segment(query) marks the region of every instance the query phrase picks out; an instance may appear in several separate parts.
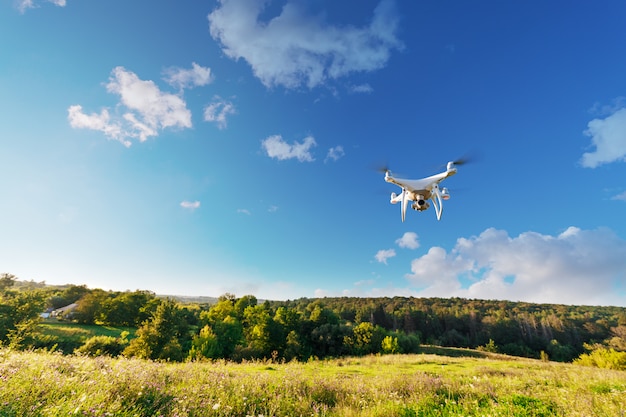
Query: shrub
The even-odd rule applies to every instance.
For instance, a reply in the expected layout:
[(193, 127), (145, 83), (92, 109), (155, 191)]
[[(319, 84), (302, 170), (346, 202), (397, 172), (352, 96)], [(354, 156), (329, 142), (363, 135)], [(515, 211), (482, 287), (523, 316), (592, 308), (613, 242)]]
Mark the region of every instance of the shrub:
[(115, 357), (120, 355), (126, 347), (128, 340), (124, 338), (117, 338), (110, 336), (94, 336), (84, 341), (86, 342), (75, 351), (77, 353), (85, 354), (89, 356), (103, 356), (103, 355)]
[(620, 370), (626, 370), (626, 352), (621, 352), (611, 348), (600, 347), (588, 353), (581, 354), (578, 358), (573, 361), (576, 364), (587, 366), (592, 366), (609, 369)]

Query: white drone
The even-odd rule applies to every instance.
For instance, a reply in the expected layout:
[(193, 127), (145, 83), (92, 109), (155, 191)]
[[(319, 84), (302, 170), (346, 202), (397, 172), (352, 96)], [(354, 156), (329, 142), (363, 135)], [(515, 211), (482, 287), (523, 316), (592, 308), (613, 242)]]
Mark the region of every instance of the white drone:
[(439, 183), (445, 179), (457, 173), (456, 166), (461, 165), (467, 162), (464, 158), (460, 160), (448, 162), (444, 172), (421, 179), (414, 180), (397, 178), (393, 177), (391, 172), (388, 168), (383, 168), (385, 175), (385, 181), (396, 185), (402, 188), (402, 192), (398, 195), (395, 192), (391, 194), (390, 203), (394, 204), (401, 203), (401, 216), (403, 223), (405, 219), (407, 206), (409, 201), (413, 201), (411, 207), (417, 211), (422, 211), (427, 210), (430, 206), (429, 200), (431, 201), (436, 213), (437, 219), (440, 220), (442, 212), (442, 206), (443, 200), (448, 200), (450, 196), (448, 189), (444, 187), (440, 189)]

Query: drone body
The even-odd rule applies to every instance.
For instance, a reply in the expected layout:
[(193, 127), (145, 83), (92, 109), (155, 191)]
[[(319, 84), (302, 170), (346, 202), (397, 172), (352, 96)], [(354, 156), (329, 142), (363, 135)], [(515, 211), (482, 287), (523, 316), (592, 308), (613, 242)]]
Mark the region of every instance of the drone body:
[(447, 188), (439, 188), (439, 183), (445, 179), (457, 173), (456, 165), (460, 165), (465, 162), (463, 160), (448, 162), (447, 166), (445, 171), (422, 179), (411, 180), (393, 177), (391, 171), (385, 168), (385, 181), (399, 186), (402, 190), (400, 194), (392, 193), (390, 200), (391, 204), (401, 203), (401, 216), (403, 223), (406, 216), (406, 211), (409, 201), (413, 202), (411, 206), (414, 210), (419, 211), (427, 210), (430, 206), (429, 200), (431, 201), (436, 213), (437, 219), (440, 220), (442, 212), (442, 201), (451, 198)]

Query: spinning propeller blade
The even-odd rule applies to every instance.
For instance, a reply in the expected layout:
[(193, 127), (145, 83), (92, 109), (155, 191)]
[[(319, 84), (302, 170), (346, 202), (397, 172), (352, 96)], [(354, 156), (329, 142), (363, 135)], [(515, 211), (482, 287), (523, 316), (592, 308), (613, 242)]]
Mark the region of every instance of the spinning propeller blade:
[(465, 164), (473, 162), (474, 160), (473, 158), (469, 158), (466, 157), (453, 161), (454, 165), (460, 166)]
[(385, 165), (378, 166), (374, 169), (378, 172), (383, 174), (390, 173), (391, 171), (387, 164), (383, 164)]
[(402, 200), (401, 205), (402, 203), (401, 210), (402, 210), (401, 214), (402, 222), (404, 222), (405, 221), (407, 205), (408, 204), (408, 200), (406, 197), (406, 193), (404, 188), (402, 188)]
[(452, 162), (456, 165), (463, 165), (468, 163), (472, 163), (476, 162), (479, 158), (478, 152), (476, 151), (472, 151), (467, 153), (458, 159)]

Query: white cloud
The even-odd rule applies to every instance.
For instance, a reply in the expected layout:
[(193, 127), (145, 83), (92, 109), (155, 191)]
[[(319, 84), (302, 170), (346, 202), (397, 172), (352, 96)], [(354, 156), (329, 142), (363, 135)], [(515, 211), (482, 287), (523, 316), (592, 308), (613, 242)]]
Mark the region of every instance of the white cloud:
[(252, 0), (219, 0), (220, 5), (208, 16), (211, 36), (220, 43), (225, 54), (235, 60), (242, 58), (250, 64), (254, 74), (267, 87), (282, 85), (287, 88), (297, 88), (304, 84), (311, 89), (330, 79), (337, 79), (353, 72), (373, 71), (385, 67), (392, 49), (401, 49), (402, 45), (395, 35), (398, 17), (392, 0), (382, 0), (375, 10), (369, 26), (361, 28), (348, 25), (336, 26), (326, 24), (320, 16), (309, 16), (299, 2), (287, 2), (279, 15), (266, 22), (258, 18), (270, 1)]
[(194, 62), (193, 61), (191, 69), (184, 69), (176, 67), (169, 68), (165, 70), (165, 81), (169, 84), (181, 90), (198, 86), (204, 86), (209, 84), (214, 80), (210, 68), (201, 66)]
[(596, 149), (592, 152), (588, 152), (583, 154), (581, 161), (582, 167), (594, 168), (600, 165), (617, 161), (626, 161), (626, 107), (614, 110), (610, 115), (603, 119), (597, 118), (588, 123), (588, 129), (583, 133), (587, 136), (591, 137), (592, 144)]
[(192, 211), (200, 207), (201, 203), (198, 201), (192, 201), (194, 202), (188, 201), (182, 201), (180, 204), (181, 207)]
[(402, 237), (396, 240), (395, 242), (398, 246), (402, 248), (413, 249), (417, 249), (419, 246), (418, 237), (416, 233), (412, 232), (405, 232)]
[(328, 151), (327, 155), (324, 161), (325, 162), (330, 161), (328, 160), (336, 161), (344, 156), (345, 154), (343, 147), (339, 145), (340, 146), (331, 147)]
[(412, 261), (411, 274), (406, 275), (411, 285), (419, 289), (419, 296), (463, 297), (470, 298), (519, 300), (542, 303), (586, 304), (615, 303), (619, 305), (624, 304), (624, 294), (620, 296), (617, 290), (626, 277), (626, 241), (619, 238), (612, 232), (606, 229), (586, 230), (571, 227), (556, 237), (528, 231), (512, 238), (503, 230), (487, 229), (477, 237), (458, 239), (455, 248), (448, 253), (441, 247), (432, 247), (426, 255)]
[(237, 209), (237, 213), (248, 215), (251, 215), (251, 212), (247, 209)]
[(383, 249), (385, 250), (380, 250), (376, 253), (375, 258), (379, 263), (382, 263), (387, 264), (388, 259), (396, 256), (396, 253), (394, 249)]
[(366, 93), (368, 94), (373, 92), (373, 89), (369, 84), (365, 83), (367, 84), (355, 85), (351, 86), (350, 91), (350, 92), (355, 93)]
[(262, 141), (262, 146), (269, 157), (281, 160), (291, 159), (295, 158), (302, 162), (311, 162), (315, 160), (310, 152), (310, 149), (316, 145), (315, 139), (311, 136), (305, 137), (302, 143), (295, 142), (293, 145), (284, 141), (280, 135), (273, 135)]
[(21, 0), (17, 1), (17, 8), (20, 12), (21, 13), (25, 13), (26, 10), (35, 7), (34, 2), (33, 0)]
[(126, 146), (131, 146), (129, 139), (134, 138), (142, 142), (153, 136), (157, 136), (160, 130), (167, 128), (188, 128), (192, 127), (191, 118), (191, 113), (186, 107), (185, 101), (177, 95), (162, 92), (153, 81), (145, 81), (138, 78), (136, 74), (121, 67), (115, 67), (112, 72), (109, 82), (106, 86), (108, 92), (119, 95), (120, 99), (119, 107), (124, 109), (123, 115), (112, 118), (107, 109), (103, 109), (100, 114), (94, 113), (88, 115), (82, 112), (82, 106), (76, 105), (68, 107), (68, 118), (71, 126), (75, 128), (84, 128), (102, 131), (109, 138), (120, 141)]
[(621, 193), (612, 197), (612, 200), (619, 200), (626, 201), (626, 191), (625, 191)]
[(229, 101), (221, 99), (218, 95), (213, 98), (213, 102), (206, 106), (204, 110), (204, 120), (210, 122), (215, 122), (219, 129), (223, 129), (227, 127), (227, 116), (237, 113), (233, 104)]
[[(26, 10), (29, 9), (37, 7), (35, 4), (34, 0), (17, 0), (16, 2), (16, 6), (20, 13), (25, 13)], [(49, 0), (49, 2), (57, 6), (61, 7), (65, 7), (66, 5), (66, 0)]]
[(127, 147), (131, 146), (131, 142), (126, 139), (127, 134), (123, 131), (119, 122), (111, 121), (111, 118), (107, 109), (103, 109), (99, 114), (95, 113), (87, 114), (84, 113), (81, 105), (73, 105), (68, 108), (68, 119), (72, 128), (82, 128), (101, 131), (107, 136), (115, 140), (119, 141)]

